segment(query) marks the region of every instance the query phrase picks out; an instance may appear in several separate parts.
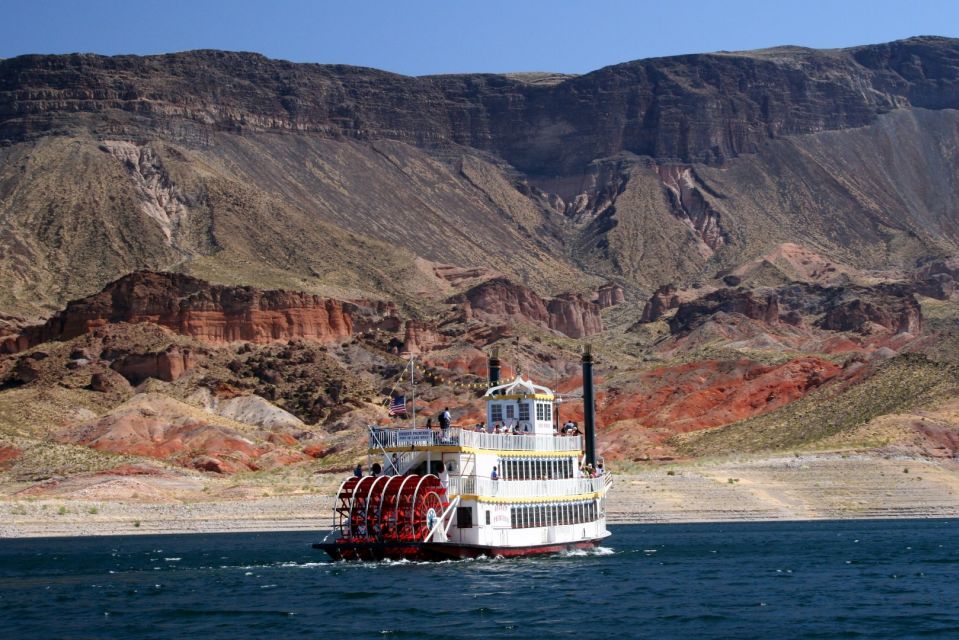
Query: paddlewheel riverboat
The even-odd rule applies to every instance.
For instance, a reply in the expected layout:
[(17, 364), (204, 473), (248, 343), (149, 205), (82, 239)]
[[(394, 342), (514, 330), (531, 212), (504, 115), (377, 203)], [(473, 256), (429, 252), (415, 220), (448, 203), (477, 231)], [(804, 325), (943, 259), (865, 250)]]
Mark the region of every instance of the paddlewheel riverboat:
[(589, 469), (602, 469), (596, 465), (593, 421), (592, 358), (587, 347), (583, 354), (585, 435), (556, 435), (554, 421), (556, 397), (553, 391), (520, 376), (499, 385), (499, 362), (495, 355), (490, 358), (490, 385), (485, 395), (487, 425), (520, 425), (518, 435), (452, 427), (446, 429), (370, 427), (369, 454), (382, 456), (383, 474), (345, 479), (334, 498), (334, 530), (326, 537), (334, 541), (314, 544), (335, 559), (411, 559), (424, 560), (489, 556), (521, 556), (595, 547), (608, 535), (604, 505), (613, 480), (610, 473), (590, 474)]

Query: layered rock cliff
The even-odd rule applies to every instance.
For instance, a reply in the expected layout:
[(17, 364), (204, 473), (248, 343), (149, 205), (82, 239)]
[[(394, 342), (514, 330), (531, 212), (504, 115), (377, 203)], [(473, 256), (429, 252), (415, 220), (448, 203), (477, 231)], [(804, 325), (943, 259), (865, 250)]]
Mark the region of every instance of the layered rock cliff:
[[(814, 326), (829, 331), (869, 334), (877, 331), (918, 335), (922, 332), (922, 309), (914, 295), (915, 285), (895, 284), (870, 287), (858, 286), (832, 287), (797, 283), (774, 289), (766, 288), (754, 291), (743, 289), (719, 289), (708, 294), (676, 305), (677, 311), (668, 321), (671, 333), (675, 335), (685, 334), (709, 321), (719, 314), (732, 314), (769, 325), (775, 325), (781, 322), (793, 326)], [(651, 299), (647, 309), (662, 297), (658, 294)]]
[(292, 64), (252, 54), (200, 51), (158, 56), (28, 56), (0, 61), (0, 196), (0, 269), (9, 279), (0, 294), (0, 312), (37, 319), (133, 270), (181, 271), (212, 281), (269, 289), (306, 290), (341, 299), (387, 297), (410, 307), (450, 295), (435, 282), (423, 282), (422, 260), (465, 273), (495, 271), (547, 298), (613, 281), (632, 296), (671, 281), (682, 287), (713, 273), (748, 263), (787, 245), (815, 247), (827, 262), (858, 268), (901, 266), (959, 250), (959, 227), (953, 219), (959, 192), (950, 170), (956, 165), (959, 43), (947, 38), (915, 38), (889, 44), (830, 51), (789, 48), (639, 60), (542, 85), (499, 74), (411, 78), (355, 67)]
[(599, 305), (578, 295), (570, 294), (547, 300), (540, 297), (527, 288), (502, 278), (497, 278), (473, 287), (463, 294), (450, 298), (450, 302), (461, 306), (466, 319), (477, 318), (496, 321), (506, 320), (524, 324), (529, 323), (557, 331), (573, 338), (581, 338), (600, 332), (602, 328)]
[[(3, 351), (12, 353), (46, 341), (68, 339), (82, 335), (105, 324), (121, 322), (134, 323), (149, 322), (210, 343), (221, 343), (239, 340), (260, 343), (284, 339), (305, 338), (322, 342), (330, 342), (350, 337), (361, 308), (357, 304), (291, 291), (261, 291), (251, 287), (216, 286), (183, 274), (136, 272), (112, 283), (96, 295), (72, 302), (42, 325), (27, 328), (19, 336), (7, 339), (3, 344)], [(174, 365), (171, 354), (158, 354), (171, 362), (159, 368), (172, 371), (184, 368), (187, 364)], [(136, 369), (141, 363), (129, 363), (123, 366)]]
[[(691, 161), (716, 160), (755, 150), (766, 138), (862, 126), (873, 122), (878, 114), (906, 106), (934, 109), (959, 107), (959, 42), (943, 38), (914, 38), (884, 45), (825, 51), (788, 47), (752, 52), (691, 55), (623, 63), (549, 85), (532, 84), (500, 75), (453, 75), (413, 78), (357, 67), (294, 64), (253, 54), (206, 51), (150, 56), (25, 56), (0, 62), (0, 136), (9, 140), (56, 127), (56, 114), (118, 110), (152, 118), (160, 127), (174, 118), (186, 120), (180, 135), (201, 136), (212, 130), (280, 129), (365, 139), (390, 138), (418, 145), (453, 143), (493, 152), (524, 172), (547, 175), (578, 172), (591, 160), (622, 152)], [(604, 96), (599, 110), (596, 95)]]

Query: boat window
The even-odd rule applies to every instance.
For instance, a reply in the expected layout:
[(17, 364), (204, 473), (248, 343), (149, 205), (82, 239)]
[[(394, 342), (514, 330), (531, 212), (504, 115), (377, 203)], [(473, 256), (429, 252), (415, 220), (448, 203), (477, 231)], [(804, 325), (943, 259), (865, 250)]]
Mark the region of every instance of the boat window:
[(544, 413), (544, 403), (536, 402), (536, 418), (539, 422), (545, 420)]
[(502, 405), (498, 403), (491, 403), (491, 421), (494, 423), (503, 421), (502, 409)]
[(530, 421), (530, 411), (528, 402), (519, 402), (519, 421)]
[(472, 507), (457, 507), (456, 512), (456, 516), (457, 528), (472, 528)]
[(505, 407), (505, 416), (507, 419), (511, 419), (515, 418), (515, 405), (511, 404), (507, 404)]

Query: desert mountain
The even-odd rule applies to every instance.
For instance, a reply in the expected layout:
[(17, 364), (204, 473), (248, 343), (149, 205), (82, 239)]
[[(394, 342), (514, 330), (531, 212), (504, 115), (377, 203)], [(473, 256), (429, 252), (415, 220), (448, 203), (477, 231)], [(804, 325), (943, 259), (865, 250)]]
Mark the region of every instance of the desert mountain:
[[(921, 37), (880, 45), (826, 51), (789, 47), (632, 61), (581, 75), (488, 74), (406, 77), (365, 68), (288, 63), (249, 53), (198, 51), (156, 56), (26, 56), (0, 61), (0, 391), (0, 463), (19, 479), (102, 468), (147, 458), (190, 469), (228, 473), (312, 463), (345, 469), (356, 453), (362, 424), (388, 420), (381, 403), (403, 368), (400, 352), (420, 353), (426, 388), (419, 397), (424, 416), (449, 403), (463, 420), (480, 419), (472, 404), (484, 373), (484, 348), (500, 345), (511, 367), (575, 394), (578, 341), (589, 337), (602, 361), (599, 406), (603, 449), (612, 459), (633, 460), (841, 441), (850, 447), (872, 420), (933, 407), (955, 395), (959, 204), (959, 39)], [(905, 423), (885, 444), (906, 442), (913, 427)], [(826, 416), (825, 427), (803, 427), (806, 415)], [(563, 405), (564, 416), (580, 417), (576, 401)]]
[(954, 213), (959, 201), (955, 176), (959, 97), (959, 40), (925, 37), (880, 45), (828, 51), (788, 48), (634, 61), (543, 84), (501, 75), (407, 77), (361, 68), (287, 63), (252, 54), (202, 51), (148, 57), (28, 56), (0, 61), (0, 222), (3, 226), (0, 266), (9, 279), (0, 300), (3, 311), (33, 317), (47, 315), (70, 299), (91, 294), (115, 278), (140, 268), (184, 271), (213, 281), (354, 297), (388, 297), (403, 305), (423, 307), (434, 285), (416, 267), (416, 257), (462, 268), (491, 268), (546, 295), (590, 289), (610, 279), (635, 295), (670, 281), (693, 281), (759, 258), (790, 242), (854, 268), (912, 265), (918, 257), (953, 252), (959, 242)]

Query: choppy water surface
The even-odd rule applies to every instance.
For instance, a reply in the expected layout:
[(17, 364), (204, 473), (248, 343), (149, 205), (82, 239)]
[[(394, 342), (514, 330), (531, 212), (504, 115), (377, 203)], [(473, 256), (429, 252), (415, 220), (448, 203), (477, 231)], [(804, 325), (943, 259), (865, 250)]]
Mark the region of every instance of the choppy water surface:
[(0, 618), (5, 638), (245, 638), (260, 634), (351, 639), (374, 637), (405, 638), (575, 637), (591, 639), (648, 637), (891, 638), (916, 637), (959, 637), (959, 522), (936, 520), (745, 524), (616, 526), (607, 545), (596, 552), (532, 559), (502, 559), (432, 563), (331, 563), (309, 546), (318, 536), (301, 533), (242, 534), (0, 540)]

